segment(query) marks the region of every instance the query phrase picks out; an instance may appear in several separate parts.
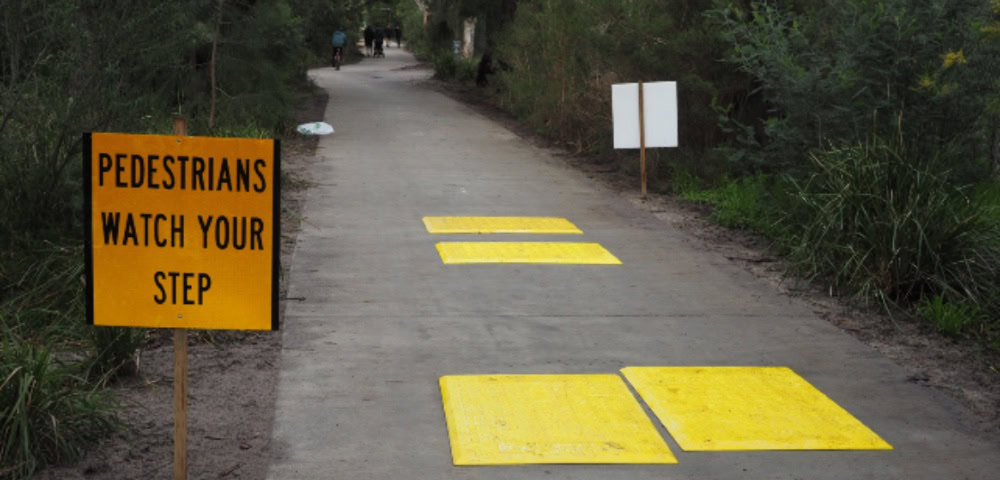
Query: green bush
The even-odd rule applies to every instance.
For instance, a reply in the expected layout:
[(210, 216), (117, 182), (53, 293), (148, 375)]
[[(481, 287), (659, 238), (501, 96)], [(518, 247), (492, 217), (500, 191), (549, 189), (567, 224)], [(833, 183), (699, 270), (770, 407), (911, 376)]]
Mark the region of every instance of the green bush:
[(952, 336), (973, 336), (994, 341), (1000, 340), (1000, 292), (994, 287), (1000, 279), (1000, 222), (996, 216), (1000, 198), (994, 183), (978, 189), (954, 187), (948, 160), (910, 150), (899, 137), (889, 141), (876, 136), (863, 144), (829, 149), (812, 155), (810, 169), (804, 180), (787, 174), (777, 178), (761, 175), (733, 179), (724, 177), (715, 188), (703, 189), (698, 179), (683, 169), (674, 175), (674, 191), (683, 199), (713, 206), (711, 218), (725, 227), (750, 229), (772, 239), (775, 249), (788, 255), (794, 270), (811, 279), (831, 283), (833, 288), (891, 307), (916, 307), (917, 314), (929, 320), (940, 332)]
[(951, 302), (966, 301), (994, 314), (1000, 311), (995, 284), (1000, 277), (1000, 226), (986, 219), (984, 206), (965, 188), (954, 187), (947, 166), (954, 164), (951, 159), (908, 148), (901, 139), (887, 140), (876, 137), (862, 144), (836, 147), (811, 155), (812, 173), (802, 181), (791, 179), (791, 209), (787, 217), (793, 227), (784, 243), (795, 266), (808, 277), (829, 280), (836, 287), (887, 303), (907, 305), (923, 297), (943, 295)]
[(75, 459), (85, 450), (117, 426), (113, 404), (104, 399), (80, 374), (81, 365), (60, 365), (48, 349), (23, 341), (4, 328), (0, 346), (0, 475), (7, 471), (17, 477), (27, 477), (35, 470), (47, 464)]
[(768, 209), (765, 205), (765, 198), (767, 194), (765, 187), (766, 178), (762, 176), (750, 176), (726, 183), (717, 193), (716, 208), (712, 217), (722, 225), (735, 228), (748, 228), (763, 232), (769, 232), (771, 220), (767, 218)]
[(772, 237), (778, 236), (779, 220), (775, 208), (775, 202), (770, 193), (775, 187), (769, 185), (770, 179), (764, 175), (756, 175), (735, 179), (723, 178), (717, 187), (709, 189), (699, 189), (696, 178), (687, 173), (682, 173), (679, 179), (675, 180), (675, 188), (681, 198), (688, 201), (711, 204), (713, 208), (711, 218), (719, 224), (731, 228), (748, 229)]
[(461, 58), (457, 58), (452, 52), (442, 50), (433, 56), (434, 77), (443, 80), (455, 81), (467, 85), (474, 84), (476, 77), (478, 67), (479, 59), (475, 57), (467, 59)]
[(476, 57), (466, 59), (459, 59), (457, 62), (454, 78), (455, 80), (464, 84), (474, 84), (476, 80), (476, 76), (480, 58)]
[(702, 190), (701, 184), (699, 179), (689, 171), (685, 169), (676, 169), (671, 177), (671, 189), (674, 194), (691, 201), (704, 201), (701, 199), (692, 197)]
[(1000, 42), (986, 41), (981, 25), (990, 15), (988, 2), (977, 0), (850, 0), (834, 2), (752, 2), (749, 8), (730, 6), (710, 12), (730, 48), (726, 60), (754, 78), (770, 109), (760, 122), (761, 133), (752, 138), (754, 146), (736, 149), (739, 159), (757, 168), (796, 167), (807, 165), (806, 151), (825, 149), (830, 143), (839, 145), (859, 143), (872, 131), (882, 135), (893, 135), (902, 116), (904, 132), (911, 146), (929, 152), (954, 150), (952, 168), (966, 179), (979, 179), (989, 165), (990, 145), (984, 139), (999, 126), (989, 107), (1000, 71)]
[(950, 303), (946, 301), (944, 296), (924, 297), (917, 306), (917, 313), (936, 327), (938, 331), (952, 337), (959, 337), (982, 320), (983, 315), (978, 306), (965, 303)]
[[(953, 335), (972, 330), (996, 337), (1000, 304), (995, 286), (1000, 274), (1000, 230), (993, 184), (975, 187), (998, 161), (994, 147), (998, 130), (996, 79), (1000, 70), (999, 42), (991, 36), (988, 22), (1000, 12), (1000, 7), (976, 0), (849, 0), (842, 2), (753, 2), (748, 6), (725, 5), (708, 13), (731, 48), (725, 59), (753, 78), (769, 110), (753, 125), (733, 118), (724, 102), (717, 107), (724, 130), (738, 134), (716, 148), (715, 153), (734, 161), (734, 171), (750, 168), (781, 173), (783, 186), (767, 187), (774, 194), (764, 205), (781, 210), (782, 227), (774, 237), (800, 273), (832, 283), (835, 288), (889, 305), (910, 307), (919, 303), (922, 314), (930, 315), (933, 299), (941, 299), (935, 322), (941, 331)], [(985, 312), (977, 329), (957, 320), (966, 308)]]
[(434, 77), (444, 80), (449, 80), (455, 78), (456, 73), (458, 70), (458, 62), (452, 52), (443, 50), (439, 50), (433, 57)]

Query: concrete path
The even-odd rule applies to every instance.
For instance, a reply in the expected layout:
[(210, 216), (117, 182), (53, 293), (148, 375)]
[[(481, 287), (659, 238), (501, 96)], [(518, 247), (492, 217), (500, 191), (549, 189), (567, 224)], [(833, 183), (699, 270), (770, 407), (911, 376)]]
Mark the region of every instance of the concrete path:
[[(762, 479), (980, 479), (1000, 477), (1000, 447), (977, 436), (962, 421), (961, 409), (946, 397), (908, 382), (902, 369), (729, 262), (697, 248), (689, 239), (505, 129), (457, 102), (419, 85), (427, 71), (400, 68), (415, 62), (409, 55), (390, 47), (387, 58), (312, 72), (315, 81), (331, 95), (325, 118), (337, 131), (321, 141), (293, 262), (285, 324), (274, 436), (276, 455), (268, 476), (272, 479)], [(894, 451), (685, 453), (666, 435), (679, 465), (562, 465), (483, 467), (453, 467), (438, 383), (441, 375), (507, 373), (613, 373), (630, 365), (750, 365), (790, 367), (896, 447)], [(623, 266), (442, 265), (434, 242), (461, 239), (430, 236), (420, 221), (426, 215), (566, 216), (586, 233), (570, 240), (599, 242), (622, 260)], [(565, 240), (554, 236), (513, 236), (501, 240)]]

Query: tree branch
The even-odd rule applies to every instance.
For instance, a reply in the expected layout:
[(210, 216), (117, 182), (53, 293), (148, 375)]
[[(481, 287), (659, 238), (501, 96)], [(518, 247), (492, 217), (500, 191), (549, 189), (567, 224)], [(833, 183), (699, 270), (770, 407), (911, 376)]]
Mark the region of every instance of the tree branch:
[(222, 20), (223, 4), (224, 0), (219, 0), (218, 4), (217, 17), (215, 32), (213, 39), (211, 60), (210, 61), (210, 71), (211, 93), (210, 107), (208, 123), (209, 132), (213, 130), (216, 110), (217, 98), (216, 72), (217, 58), (217, 52), (220, 34)]

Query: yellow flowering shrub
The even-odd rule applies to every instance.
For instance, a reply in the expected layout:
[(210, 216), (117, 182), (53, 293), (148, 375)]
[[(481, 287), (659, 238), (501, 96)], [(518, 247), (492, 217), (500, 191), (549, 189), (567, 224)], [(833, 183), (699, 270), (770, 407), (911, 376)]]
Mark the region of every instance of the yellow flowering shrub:
[(967, 60), (964, 55), (964, 50), (959, 50), (958, 52), (950, 51), (944, 56), (944, 62), (943, 67), (947, 69), (951, 67), (956, 64), (968, 64)]

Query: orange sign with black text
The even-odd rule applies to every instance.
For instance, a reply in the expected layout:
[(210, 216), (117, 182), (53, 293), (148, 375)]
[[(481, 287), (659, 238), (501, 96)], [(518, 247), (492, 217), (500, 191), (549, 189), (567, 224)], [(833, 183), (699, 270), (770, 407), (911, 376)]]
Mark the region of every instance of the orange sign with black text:
[(280, 150), (278, 140), (95, 133), (84, 135), (84, 176), (86, 244), (87, 318), (92, 325), (167, 328), (277, 330), (280, 221)]

